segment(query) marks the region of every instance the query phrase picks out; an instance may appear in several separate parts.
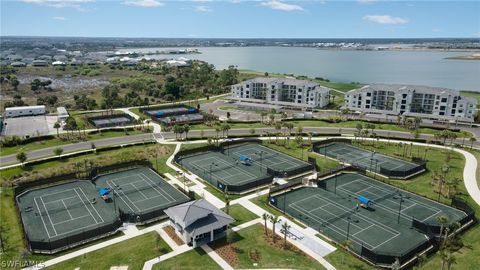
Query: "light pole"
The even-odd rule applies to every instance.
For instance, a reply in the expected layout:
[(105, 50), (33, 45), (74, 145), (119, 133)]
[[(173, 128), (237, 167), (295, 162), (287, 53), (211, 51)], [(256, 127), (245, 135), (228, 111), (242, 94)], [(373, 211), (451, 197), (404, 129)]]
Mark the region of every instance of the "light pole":
[(377, 171), (378, 159), (375, 159), (375, 170), (373, 176), (375, 180), (376, 178)]
[(217, 166), (213, 161), (210, 165), (210, 169), (209, 167), (210, 171), (210, 183), (212, 183), (212, 179), (213, 181), (212, 176), (212, 166)]
[(256, 154), (260, 156), (260, 171), (262, 171), (263, 167), (263, 151), (260, 150), (260, 151), (256, 153)]
[(348, 221), (347, 226), (347, 233), (346, 240), (350, 239), (349, 238), (349, 231), (350, 227), (351, 217), (347, 217), (347, 223)]
[(335, 174), (334, 189), (334, 194), (336, 194), (337, 183), (337, 179), (338, 173)]
[(399, 225), (400, 221), (400, 218), (401, 214), (402, 204), (404, 200), (402, 199), (404, 198), (403, 194), (400, 193), (399, 195), (400, 197), (400, 201), (399, 206), (398, 217), (397, 222)]
[(372, 167), (373, 163), (372, 165), (373, 161), (373, 156), (375, 155), (375, 151), (373, 151), (370, 159), (370, 164), (369, 169), (371, 173), (372, 171)]

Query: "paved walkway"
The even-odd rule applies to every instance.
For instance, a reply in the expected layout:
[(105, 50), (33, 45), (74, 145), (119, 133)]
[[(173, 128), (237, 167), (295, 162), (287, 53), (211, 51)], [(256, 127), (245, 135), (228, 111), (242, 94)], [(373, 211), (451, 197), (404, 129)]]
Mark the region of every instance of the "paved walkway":
[(202, 245), (201, 248), (217, 263), (222, 269), (229, 270), (233, 270), (233, 266), (232, 268), (229, 264), (207, 245)]
[(153, 265), (174, 257), (181, 254), (186, 252), (192, 250), (193, 248), (185, 244), (181, 246), (168, 253), (157, 257), (148, 261), (146, 261), (142, 269), (145, 270), (151, 270), (153, 266)]

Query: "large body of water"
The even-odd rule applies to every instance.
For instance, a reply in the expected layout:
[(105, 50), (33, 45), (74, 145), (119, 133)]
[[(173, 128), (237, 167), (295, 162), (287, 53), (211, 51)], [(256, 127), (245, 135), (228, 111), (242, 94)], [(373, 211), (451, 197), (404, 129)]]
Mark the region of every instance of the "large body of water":
[[(230, 65), (234, 65), (241, 69), (303, 75), (326, 78), (332, 81), (345, 82), (378, 83), (390, 83), (415, 84), (450, 88), (460, 90), (469, 90), (480, 91), (480, 61), (472, 60), (449, 60), (445, 57), (472, 54), (464, 52), (414, 51), (367, 51), (345, 50), (321, 50), (313, 48), (289, 47), (199, 47), (200, 54), (185, 55), (187, 58), (203, 60), (212, 64), (218, 69), (223, 69)], [(162, 50), (167, 48), (150, 48), (146, 49), (134, 49), (134, 51), (143, 52)], [(151, 58), (168, 58), (181, 57), (175, 55), (156, 55)]]

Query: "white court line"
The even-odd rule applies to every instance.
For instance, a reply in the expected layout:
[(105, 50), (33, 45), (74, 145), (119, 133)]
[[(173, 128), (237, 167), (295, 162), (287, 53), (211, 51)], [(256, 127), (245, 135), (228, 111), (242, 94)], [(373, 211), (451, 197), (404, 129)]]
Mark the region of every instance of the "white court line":
[[(131, 201), (130, 199), (122, 189), (118, 190), (117, 191), (117, 192), (121, 192), (123, 195), (124, 196), (120, 196), (120, 193), (118, 197), (124, 202), (127, 207), (129, 207), (132, 212), (136, 212), (135, 211), (131, 206), (131, 205), (136, 208), (137, 208), (138, 211), (140, 211), (136, 205), (136, 204)], [(115, 190), (114, 186), (118, 186), (112, 181), (114, 180), (106, 180), (107, 185), (109, 185), (111, 189)], [(125, 198), (131, 202), (129, 203), (126, 201), (125, 201), (123, 197), (127, 197)], [(113, 183), (114, 185), (113, 187), (110, 183)]]
[(144, 193), (140, 191), (134, 183), (127, 183), (129, 184), (125, 184), (122, 186), (129, 185), (131, 186), (146, 199), (148, 199), (147, 195), (146, 197)]
[[(172, 202), (177, 201), (172, 196), (161, 187), (160, 182), (158, 184), (152, 179), (148, 176), (142, 173), (141, 175), (140, 173), (141, 178), (145, 180), (147, 183), (151, 185), (153, 189), (157, 191), (160, 195), (164, 196), (167, 201)], [(165, 197), (167, 197), (168, 195), (169, 199)], [(164, 181), (162, 178), (161, 181)]]
[[(49, 201), (45, 202), (45, 205), (58, 202), (59, 201), (61, 201), (71, 199), (78, 198), (78, 196), (70, 196), (72, 197), (63, 198), (56, 200)], [(43, 197), (45, 197), (44, 195)]]
[(45, 229), (49, 238), (52, 238), (46, 226), (46, 224), (43, 217), (42, 213), (39, 208), (37, 201), (36, 202), (37, 197), (34, 197), (34, 201), (36, 205), (37, 209), (43, 223)]
[(52, 225), (56, 225), (54, 226), (61, 224), (73, 221), (78, 219), (82, 219), (83, 218), (88, 217), (92, 218), (91, 215), (85, 215), (78, 217), (70, 219), (71, 220), (66, 220), (58, 222)]
[(374, 224), (370, 224), (372, 225), (366, 227), (359, 231), (353, 234), (354, 235), (356, 235), (372, 227), (372, 226), (376, 226)]
[(98, 224), (97, 220), (95, 218), (88, 207), (87, 206), (78, 193), (76, 189), (73, 190), (77, 193), (77, 194), (80, 200), (80, 202), (81, 200), (83, 204), (87, 210), (94, 220), (96, 224)]
[(322, 206), (318, 206), (320, 207), (314, 208), (315, 209), (308, 211), (311, 212), (318, 210), (323, 210), (323, 208), (327, 206), (332, 205), (331, 203), (328, 203)]
[(73, 190), (73, 188), (69, 188), (69, 189), (62, 190), (57, 192), (50, 193), (43, 195), (43, 197), (47, 197), (48, 196), (57, 194), (67, 192), (69, 192)]
[[(230, 164), (222, 160), (215, 156), (201, 160), (204, 161), (214, 159), (215, 161), (220, 163), (230, 165), (227, 167), (230, 167), (229, 169), (233, 169), (238, 171), (240, 172), (236, 175), (242, 175), (246, 174), (246, 175), (251, 177), (249, 180), (248, 178), (243, 181), (238, 181), (234, 183), (227, 183), (230, 184), (237, 184), (241, 183), (250, 182), (258, 177), (241, 168), (242, 167), (232, 167), (230, 166), (233, 164)], [(202, 166), (198, 165), (197, 162), (193, 161), (189, 163), (192, 164), (201, 170), (205, 171)], [(212, 175), (215, 175), (215, 172), (212, 172)], [(218, 178), (223, 178), (221, 177), (215, 176)]]
[(63, 205), (65, 208), (70, 217), (70, 219), (73, 219), (73, 217), (67, 207), (63, 199), (62, 201)]
[[(101, 223), (104, 223), (104, 221), (102, 217), (98, 212), (94, 206), (91, 207), (95, 210), (95, 211), (99, 218), (102, 220)], [(82, 188), (79, 188), (80, 190), (83, 194), (88, 201), (88, 198), (85, 194)]]
[[(291, 160), (284, 157), (285, 156), (278, 155), (275, 153), (270, 152), (268, 153), (273, 156), (268, 157), (262, 157), (262, 162), (264, 166), (262, 167), (265, 167), (269, 165), (264, 163), (268, 162), (271, 165), (278, 165), (284, 163), (288, 164), (290, 166), (285, 169), (287, 170), (300, 166)], [(259, 157), (261, 156), (255, 153), (259, 151), (254, 147), (244, 149), (231, 152), (236, 156), (240, 156), (241, 154), (246, 155), (254, 155)], [(273, 161), (270, 159), (275, 159), (280, 161)], [(264, 151), (262, 152), (266, 152), (268, 151)]]
[(43, 201), (42, 196), (39, 197), (45, 209), (50, 222), (52, 225), (52, 227), (55, 233), (55, 236), (59, 235), (58, 234), (56, 230), (54, 225), (52, 224), (54, 224), (51, 219), (51, 217), (48, 211), (48, 210), (45, 205)]

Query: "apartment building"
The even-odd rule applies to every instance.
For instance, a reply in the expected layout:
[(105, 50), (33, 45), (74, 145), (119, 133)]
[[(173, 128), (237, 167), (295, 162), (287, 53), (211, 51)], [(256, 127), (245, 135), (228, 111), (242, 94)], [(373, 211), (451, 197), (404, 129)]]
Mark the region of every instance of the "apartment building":
[(452, 121), (473, 122), (477, 104), (476, 99), (469, 97), (461, 96), (458, 91), (452, 89), (413, 85), (383, 84), (376, 84), (374, 85), (368, 85), (361, 88), (348, 91), (345, 96), (345, 107), (351, 110), (374, 114), (401, 115), (424, 118), (433, 120)]
[(301, 80), (286, 78), (272, 78), (258, 77), (231, 86), (231, 99), (246, 102), (263, 103), (273, 105), (279, 105), (283, 107), (289, 107), (303, 109), (321, 108), (327, 106), (329, 103), (330, 90), (316, 83), (306, 80)]

